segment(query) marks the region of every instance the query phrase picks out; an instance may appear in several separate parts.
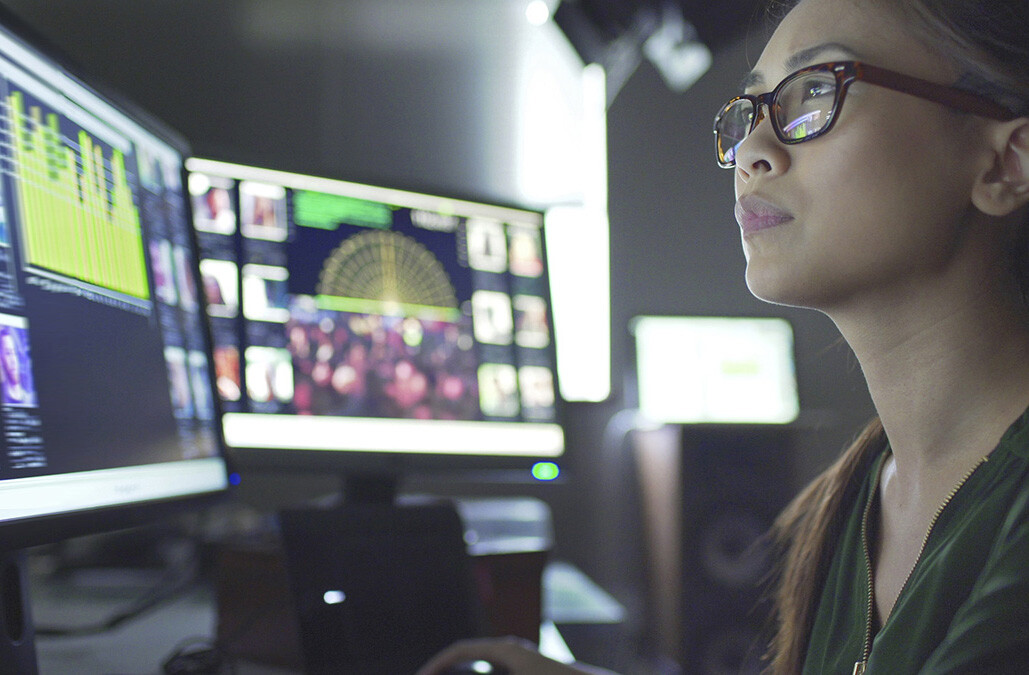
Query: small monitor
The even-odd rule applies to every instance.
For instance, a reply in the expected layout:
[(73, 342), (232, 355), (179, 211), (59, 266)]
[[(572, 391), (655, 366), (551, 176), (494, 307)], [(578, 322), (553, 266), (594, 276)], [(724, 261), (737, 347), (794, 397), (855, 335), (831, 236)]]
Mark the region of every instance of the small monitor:
[(195, 158), (186, 163), (201, 253), (200, 268), (214, 343), (215, 376), (224, 411), (225, 442), (244, 466), (254, 458), (295, 467), (312, 462), (337, 468), (394, 471), (413, 466), (500, 466), (505, 460), (554, 459), (564, 452), (564, 435), (560, 425), (549, 286), (541, 214), (529, 210)]
[(784, 318), (641, 316), (634, 319), (631, 326), (636, 348), (636, 372), (640, 413), (648, 420), (661, 423), (786, 424), (796, 419), (799, 411), (792, 328)]

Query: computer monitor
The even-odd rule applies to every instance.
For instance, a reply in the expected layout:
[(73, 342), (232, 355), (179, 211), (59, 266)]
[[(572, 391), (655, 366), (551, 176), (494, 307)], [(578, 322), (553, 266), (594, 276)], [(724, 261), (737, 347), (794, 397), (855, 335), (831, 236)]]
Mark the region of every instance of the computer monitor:
[(139, 524), (224, 493), (231, 479), (223, 453), (193, 235), (182, 171), (188, 145), (146, 115), (78, 77), (64, 61), (0, 8), (0, 350), (0, 664), (17, 672), (30, 672), (35, 668), (30, 615), (25, 600), (21, 549), (74, 536)]
[(651, 422), (677, 424), (787, 424), (798, 418), (799, 406), (792, 326), (786, 319), (756, 317), (652, 316), (642, 316), (632, 319), (631, 328), (635, 343), (636, 384), (640, 414)]
[(213, 338), (216, 382), (224, 410), (223, 435), (241, 467), (334, 468), (347, 477), (398, 477), (411, 470), (529, 467), (539, 461), (561, 457), (566, 443), (560, 421), (542, 214), (534, 211), (197, 158), (186, 161), (201, 255), (200, 266)]

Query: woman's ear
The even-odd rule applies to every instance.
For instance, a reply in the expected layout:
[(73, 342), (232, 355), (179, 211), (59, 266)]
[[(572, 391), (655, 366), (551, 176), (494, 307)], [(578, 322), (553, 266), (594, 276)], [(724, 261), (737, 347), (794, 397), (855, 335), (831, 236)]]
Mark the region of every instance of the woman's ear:
[(1024, 117), (997, 125), (993, 135), (995, 152), (993, 165), (979, 179), (973, 188), (972, 202), (981, 212), (995, 216), (1005, 216), (1029, 203), (1029, 118)]

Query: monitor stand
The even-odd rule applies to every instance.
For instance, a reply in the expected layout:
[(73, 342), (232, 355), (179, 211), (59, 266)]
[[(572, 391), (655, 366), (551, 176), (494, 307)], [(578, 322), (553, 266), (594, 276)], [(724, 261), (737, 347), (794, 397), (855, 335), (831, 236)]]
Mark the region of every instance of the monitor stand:
[(38, 671), (34, 641), (34, 631), (31, 617), (27, 570), (24, 552), (18, 550), (12, 551), (0, 550), (0, 675), (22, 675), (33, 674)]
[(342, 505), (386, 505), (395, 504), (398, 493), (399, 480), (396, 475), (359, 474), (344, 474), (341, 478), (342, 492), (340, 501)]

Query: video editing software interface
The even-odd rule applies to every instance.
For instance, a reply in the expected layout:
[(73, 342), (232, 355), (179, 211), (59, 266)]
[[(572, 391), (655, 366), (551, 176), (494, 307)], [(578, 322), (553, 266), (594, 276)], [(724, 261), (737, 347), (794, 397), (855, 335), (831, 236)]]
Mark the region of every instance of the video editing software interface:
[(180, 143), (164, 140), (4, 29), (0, 30), (0, 395), (0, 521), (220, 490), (227, 484), (220, 446), (203, 317), (199, 298)]
[(195, 158), (187, 161), (195, 224), (201, 249), (200, 267), (213, 338), (216, 382), (224, 411), (224, 431), (229, 447), (491, 455), (560, 456), (565, 439), (558, 423), (553, 337), (541, 213)]

